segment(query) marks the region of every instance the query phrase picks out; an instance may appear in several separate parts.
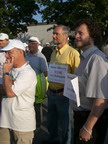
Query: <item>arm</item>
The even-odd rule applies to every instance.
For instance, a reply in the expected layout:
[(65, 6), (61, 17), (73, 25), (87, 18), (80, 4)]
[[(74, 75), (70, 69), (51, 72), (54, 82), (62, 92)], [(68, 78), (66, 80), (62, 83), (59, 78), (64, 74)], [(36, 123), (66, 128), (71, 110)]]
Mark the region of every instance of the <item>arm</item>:
[(3, 83), (6, 94), (8, 98), (15, 97), (15, 94), (12, 89), (12, 81), (10, 77), (10, 75), (4, 75), (3, 78)]
[(88, 70), (87, 72), (88, 76), (86, 85), (85, 90), (86, 88), (86, 96), (87, 98), (91, 98), (93, 99), (93, 103), (91, 107), (91, 111), (85, 124), (84, 123), (84, 127), (87, 129), (82, 128), (80, 132), (80, 138), (84, 140), (89, 140), (90, 138), (90, 134), (86, 131), (90, 131), (88, 132), (92, 133), (92, 130), (98, 119), (99, 119), (103, 112), (106, 107), (108, 99), (107, 92), (108, 88), (107, 87), (108, 84), (107, 63), (108, 65), (107, 60), (105, 62), (103, 58), (97, 55), (94, 55), (90, 64), (92, 66), (88, 66)]
[(107, 100), (105, 99), (94, 99), (94, 100), (91, 111), (88, 118), (86, 122), (80, 131), (79, 138), (80, 136), (80, 140), (82, 140), (87, 141), (91, 139), (92, 135), (92, 130), (97, 121), (100, 117), (105, 109), (107, 104)]
[(40, 60), (40, 66), (41, 64), (40, 70), (44, 75), (46, 78), (48, 75), (48, 64), (45, 57), (43, 56)]

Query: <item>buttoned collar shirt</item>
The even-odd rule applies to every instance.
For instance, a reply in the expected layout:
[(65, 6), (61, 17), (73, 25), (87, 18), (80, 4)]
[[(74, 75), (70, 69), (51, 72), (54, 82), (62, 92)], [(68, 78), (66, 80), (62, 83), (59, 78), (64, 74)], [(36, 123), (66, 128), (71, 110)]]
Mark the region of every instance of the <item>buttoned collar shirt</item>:
[[(67, 44), (65, 45), (60, 49), (55, 49), (52, 54), (50, 64), (55, 64), (64, 65), (68, 65), (68, 72), (71, 73), (75, 73), (76, 70), (79, 64), (80, 60), (78, 51)], [(57, 90), (62, 88), (65, 86), (62, 84), (53, 82), (49, 82), (49, 87), (54, 90)]]
[(101, 98), (104, 99), (108, 99), (108, 59), (106, 55), (102, 52), (95, 46), (93, 46), (81, 54), (81, 61), (76, 73), (79, 77), (79, 90), (81, 106), (79, 107), (75, 106), (75, 105), (73, 102), (72, 105), (73, 109), (76, 110), (91, 110), (92, 105), (93, 101), (93, 99), (97, 99)]

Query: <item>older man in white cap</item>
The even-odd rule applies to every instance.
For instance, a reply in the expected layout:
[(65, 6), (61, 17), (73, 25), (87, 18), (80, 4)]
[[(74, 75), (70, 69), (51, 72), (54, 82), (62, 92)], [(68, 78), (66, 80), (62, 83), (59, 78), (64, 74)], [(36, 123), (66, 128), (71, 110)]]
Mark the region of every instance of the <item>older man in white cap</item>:
[(2, 51), (5, 51), (6, 61), (3, 67), (3, 81), (4, 89), (6, 93), (6, 95), (2, 100), (2, 106), (0, 120), (0, 144), (11, 144), (10, 140), (14, 139), (12, 142), (12, 144), (14, 140), (14, 144), (32, 144), (32, 141), (34, 136), (35, 124), (36, 124), (35, 119), (35, 113), (34, 106), (35, 94), (36, 80), (36, 76), (34, 71), (31, 67), (27, 62), (24, 55), (25, 48), (22, 42), (18, 40), (11, 40), (8, 45), (4, 48), (3, 47)]
[(39, 130), (41, 126), (42, 118), (42, 104), (43, 100), (45, 97), (45, 96), (42, 90), (39, 90), (39, 88), (43, 86), (42, 85), (40, 82), (42, 77), (41, 76), (43, 73), (46, 78), (47, 76), (48, 66), (45, 56), (40, 52), (38, 48), (39, 42), (38, 38), (36, 37), (30, 37), (28, 44), (29, 51), (30, 52), (26, 54), (26, 58), (29, 62), (29, 63), (35, 71), (36, 73), (37, 78), (36, 95), (35, 107), (36, 115), (36, 126), (37, 130)]
[[(6, 59), (5, 57), (5, 53), (4, 52), (0, 52), (0, 112), (1, 110), (1, 103), (2, 95), (4, 95), (3, 91), (2, 88), (3, 90), (2, 79), (2, 71), (3, 65)], [(0, 49), (4, 47), (8, 44), (9, 38), (9, 36), (5, 33), (0, 33)]]
[(2, 48), (6, 46), (8, 42), (9, 38), (9, 36), (5, 33), (0, 33), (0, 47), (2, 47)]
[[(8, 35), (4, 33), (0, 33), (0, 49), (5, 47), (8, 43), (9, 39), (9, 36)], [(3, 52), (0, 52), (0, 65), (4, 65), (2, 64), (4, 63), (6, 59)], [(1, 68), (0, 71), (1, 73)], [(1, 77), (1, 76), (0, 75), (0, 77)]]
[(43, 48), (41, 45), (41, 43), (37, 37), (31, 36), (29, 39), (29, 41), (32, 41), (37, 43), (38, 50), (41, 52)]

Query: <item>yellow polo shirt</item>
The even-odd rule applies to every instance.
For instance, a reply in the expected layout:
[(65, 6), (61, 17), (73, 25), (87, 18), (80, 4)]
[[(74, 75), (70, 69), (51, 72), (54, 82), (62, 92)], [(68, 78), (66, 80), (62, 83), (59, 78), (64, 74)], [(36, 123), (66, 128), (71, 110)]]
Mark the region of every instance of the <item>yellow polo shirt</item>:
[[(68, 65), (68, 73), (75, 73), (76, 69), (78, 66), (80, 62), (79, 54), (78, 51), (67, 44), (65, 46), (60, 49), (58, 49), (54, 50), (51, 57), (50, 64), (54, 64), (52, 63), (57, 64), (64, 65)], [(49, 88), (54, 89), (52, 90), (57, 90), (62, 88), (65, 86), (62, 84), (53, 82), (49, 82)]]

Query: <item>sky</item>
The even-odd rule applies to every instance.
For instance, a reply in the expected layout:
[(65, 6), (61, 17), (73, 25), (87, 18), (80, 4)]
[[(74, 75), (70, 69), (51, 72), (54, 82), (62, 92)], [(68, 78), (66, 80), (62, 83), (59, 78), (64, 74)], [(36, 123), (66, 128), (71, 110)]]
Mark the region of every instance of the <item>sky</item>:
[(38, 15), (34, 15), (33, 18), (37, 20), (38, 22), (42, 22), (42, 19), (40, 14), (36, 14)]
[[(38, 22), (42, 22), (41, 14), (36, 14), (38, 15), (34, 15), (33, 18), (37, 20)], [(68, 0), (63, 0), (63, 2), (66, 2)], [(44, 8), (44, 7), (43, 6), (43, 8)]]

